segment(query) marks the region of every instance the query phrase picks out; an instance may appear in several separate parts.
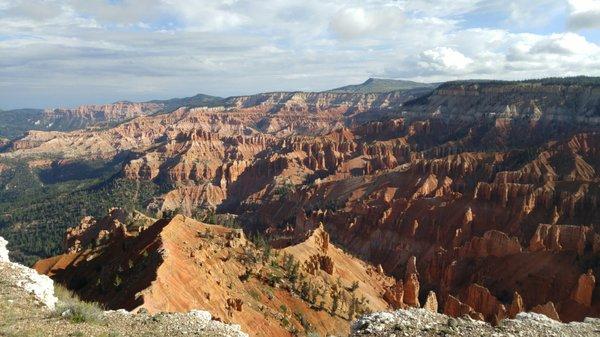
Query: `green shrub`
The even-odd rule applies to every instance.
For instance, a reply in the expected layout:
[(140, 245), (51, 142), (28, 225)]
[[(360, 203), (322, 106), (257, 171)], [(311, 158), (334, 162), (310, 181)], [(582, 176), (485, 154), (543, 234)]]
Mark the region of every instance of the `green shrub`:
[(101, 320), (104, 310), (99, 304), (91, 302), (85, 302), (79, 299), (77, 295), (60, 285), (55, 285), (55, 294), (59, 300), (55, 310), (55, 314), (61, 317), (63, 317), (75, 323), (94, 323)]
[(258, 301), (260, 301), (260, 295), (256, 290), (252, 289), (249, 292), (250, 296), (254, 299)]

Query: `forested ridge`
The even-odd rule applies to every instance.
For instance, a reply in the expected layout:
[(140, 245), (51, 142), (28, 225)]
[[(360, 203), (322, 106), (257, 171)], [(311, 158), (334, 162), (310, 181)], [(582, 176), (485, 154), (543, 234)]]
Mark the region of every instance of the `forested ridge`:
[[(117, 163), (109, 169), (104, 168), (96, 173), (81, 169), (81, 166), (74, 166), (80, 171), (80, 176), (66, 172), (62, 172), (63, 179), (48, 180), (49, 172), (44, 170), (30, 168), (23, 162), (9, 162), (3, 164), (7, 166), (0, 175), (0, 235), (9, 241), (13, 259), (30, 265), (40, 258), (55, 255), (61, 253), (66, 229), (79, 223), (82, 217), (88, 215), (99, 217), (104, 216), (110, 207), (120, 207), (130, 210), (141, 210), (159, 191), (159, 187), (152, 182), (137, 182), (124, 179), (119, 176)], [(94, 163), (101, 167), (102, 163)]]

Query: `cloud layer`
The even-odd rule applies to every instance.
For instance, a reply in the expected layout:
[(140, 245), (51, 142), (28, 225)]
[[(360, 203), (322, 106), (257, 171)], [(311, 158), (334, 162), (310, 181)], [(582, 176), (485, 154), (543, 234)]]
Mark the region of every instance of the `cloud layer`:
[(406, 0), (302, 0), (224, 0), (0, 0), (0, 108), (62, 106), (127, 99), (138, 100), (190, 95), (200, 92), (223, 96), (272, 90), (319, 90), (363, 81), (368, 77), (397, 77), (426, 81), (438, 81), (461, 78), (524, 78), (580, 74), (600, 75), (599, 0), (540, 1)]
[(576, 30), (587, 29), (596, 29), (600, 28), (600, 1), (596, 0), (569, 0), (569, 9), (570, 11), (568, 21), (569, 28)]

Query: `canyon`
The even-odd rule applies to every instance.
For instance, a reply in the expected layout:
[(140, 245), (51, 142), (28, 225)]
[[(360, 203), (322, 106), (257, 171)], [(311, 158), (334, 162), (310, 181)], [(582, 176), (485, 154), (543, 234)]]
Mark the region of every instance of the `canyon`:
[[(385, 92), (277, 92), (228, 98), (195, 107), (183, 106), (158, 114), (154, 106), (134, 106), (100, 118), (120, 120), (117, 126), (69, 131), (30, 131), (22, 137), (8, 141), (0, 155), (1, 161), (25, 161), (37, 171), (91, 160), (119, 162), (117, 177), (139, 184), (152, 183), (161, 189), (138, 213), (115, 208), (102, 218), (87, 217), (67, 231), (62, 254), (36, 262), (35, 269), (76, 291), (83, 299), (102, 302), (110, 307), (153, 312), (206, 309), (221, 320), (239, 324), (252, 335), (288, 335), (295, 332), (348, 333), (358, 305), (365, 312), (416, 307), (457, 317), (467, 317), (497, 325), (531, 311), (565, 323), (600, 316), (600, 295), (596, 280), (600, 272), (600, 85), (576, 78), (515, 82), (487, 81), (446, 82), (434, 88)], [(275, 283), (270, 274), (290, 269), (290, 255), (299, 266), (297, 271), (316, 288), (326, 291), (322, 306), (310, 295), (302, 299), (302, 285), (283, 276)], [(277, 257), (261, 258), (267, 245)], [(331, 310), (335, 297), (345, 298), (335, 311)], [(69, 113), (94, 116), (93, 109)], [(281, 305), (301, 313), (301, 318), (292, 311), (281, 312)], [(233, 221), (239, 229), (221, 225)]]

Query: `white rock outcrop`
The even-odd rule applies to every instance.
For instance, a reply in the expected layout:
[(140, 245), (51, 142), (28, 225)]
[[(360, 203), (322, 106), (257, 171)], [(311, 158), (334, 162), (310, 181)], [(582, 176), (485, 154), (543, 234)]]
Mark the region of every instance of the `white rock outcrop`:
[(600, 329), (600, 319), (592, 318), (586, 318), (584, 322), (561, 323), (539, 314), (531, 313), (519, 313), (515, 319), (503, 319), (497, 327), (481, 321), (468, 318), (455, 318), (423, 309), (413, 308), (405, 310), (400, 310), (393, 312), (382, 312), (365, 315), (354, 322), (351, 329), (350, 337), (374, 337), (407, 336), (431, 337), (444, 336), (479, 337), (485, 336), (490, 337), (512, 337), (516, 336), (531, 337), (550, 336), (554, 337), (565, 336), (597, 336)]
[(9, 252), (7, 248), (7, 245), (8, 243), (4, 238), (0, 237), (0, 262), (10, 262), (9, 259)]
[(33, 294), (37, 300), (50, 309), (54, 309), (58, 300), (54, 295), (54, 283), (48, 276), (38, 274), (35, 270), (17, 263), (10, 262), (8, 257), (7, 242), (4, 238), (0, 237), (0, 264), (11, 272), (8, 275), (9, 281), (29, 293)]

